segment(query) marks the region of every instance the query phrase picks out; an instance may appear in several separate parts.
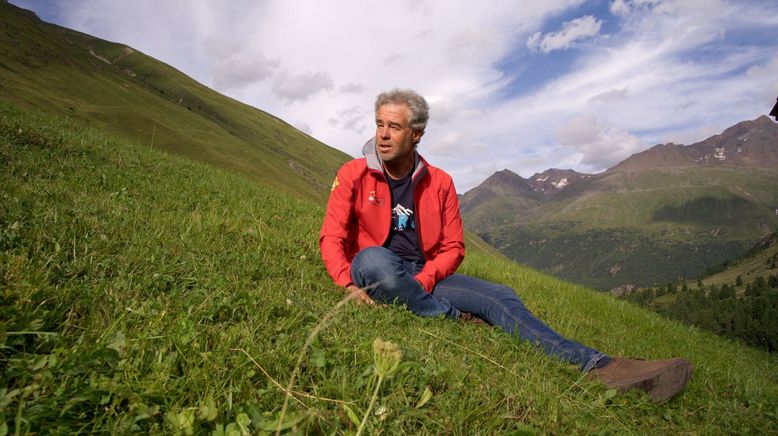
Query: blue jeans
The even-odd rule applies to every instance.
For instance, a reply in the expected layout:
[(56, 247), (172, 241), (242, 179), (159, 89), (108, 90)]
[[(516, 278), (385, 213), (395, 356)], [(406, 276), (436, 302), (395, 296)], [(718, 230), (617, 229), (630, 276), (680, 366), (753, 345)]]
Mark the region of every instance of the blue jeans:
[(460, 312), (467, 312), (501, 329), (509, 334), (530, 342), (542, 348), (544, 352), (561, 360), (577, 365), (581, 371), (587, 372), (596, 367), (601, 367), (608, 363), (611, 359), (603, 353), (561, 336), (531, 313), (511, 288), (465, 275), (454, 274), (438, 282), (432, 293), (427, 293), (414, 277), (424, 265), (405, 261), (388, 249), (381, 247), (369, 247), (359, 252), (352, 261), (351, 276), (353, 283), (361, 288), (367, 288), (368, 296), (380, 303), (405, 305), (414, 314), (425, 317), (444, 316), (451, 319), (460, 318)]

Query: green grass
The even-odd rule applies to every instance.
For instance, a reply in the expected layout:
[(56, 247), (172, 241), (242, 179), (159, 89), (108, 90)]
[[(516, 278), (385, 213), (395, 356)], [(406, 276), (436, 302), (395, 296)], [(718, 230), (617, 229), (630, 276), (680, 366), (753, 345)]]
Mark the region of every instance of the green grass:
[[(152, 432), (272, 431), (284, 400), (283, 390), (293, 371), (296, 358), (310, 332), (344, 295), (329, 280), (319, 259), (316, 240), (323, 210), (317, 203), (296, 199), (237, 175), (137, 145), (73, 123), (0, 104), (0, 290), (0, 362), (2, 382), (0, 389), (0, 430), (19, 433)], [(306, 349), (285, 423), (288, 431), (343, 434), (357, 429), (346, 408), (362, 417), (374, 388), (371, 346), (376, 336), (397, 343), (404, 355), (398, 371), (383, 383), (366, 431), (410, 434), (531, 432), (566, 433), (767, 433), (778, 426), (778, 362), (775, 357), (664, 319), (643, 309), (529, 270), (471, 244), (461, 272), (514, 286), (532, 310), (564, 334), (612, 354), (650, 358), (687, 357), (695, 363), (695, 375), (684, 394), (668, 403), (653, 406), (641, 394), (616, 395), (583, 378), (573, 367), (558, 362), (495, 329), (439, 319), (421, 319), (400, 308), (347, 305)], [(427, 388), (433, 393), (428, 403), (416, 408)]]

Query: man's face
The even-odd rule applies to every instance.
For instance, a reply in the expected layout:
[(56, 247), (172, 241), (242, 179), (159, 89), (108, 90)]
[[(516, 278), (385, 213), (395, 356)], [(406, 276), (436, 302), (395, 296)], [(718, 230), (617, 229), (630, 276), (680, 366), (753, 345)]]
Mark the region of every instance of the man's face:
[(409, 125), (409, 111), (407, 106), (403, 104), (386, 104), (379, 107), (376, 117), (376, 148), (383, 162), (390, 164), (394, 161), (400, 161), (411, 158), (413, 152), (414, 144), (421, 138), (421, 133), (417, 131), (413, 131)]

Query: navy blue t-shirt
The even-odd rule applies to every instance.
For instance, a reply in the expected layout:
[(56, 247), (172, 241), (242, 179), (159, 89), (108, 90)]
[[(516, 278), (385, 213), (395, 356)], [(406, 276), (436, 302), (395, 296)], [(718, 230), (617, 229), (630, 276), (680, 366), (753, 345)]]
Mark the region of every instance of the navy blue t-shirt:
[(416, 227), (415, 207), (414, 203), (411, 174), (399, 180), (395, 180), (390, 177), (386, 176), (392, 195), (392, 226), (389, 238), (385, 246), (405, 261), (421, 263), (426, 262), (420, 247)]

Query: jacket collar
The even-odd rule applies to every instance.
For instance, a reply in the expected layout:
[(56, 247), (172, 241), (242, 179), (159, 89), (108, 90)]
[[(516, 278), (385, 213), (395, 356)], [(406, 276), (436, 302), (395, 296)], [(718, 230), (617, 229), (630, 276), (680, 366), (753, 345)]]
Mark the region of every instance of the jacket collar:
[[(364, 144), (363, 147), (362, 152), (366, 159), (368, 169), (372, 171), (377, 171), (383, 174), (384, 172), (382, 163), (379, 155), (377, 154), (376, 149), (375, 138), (373, 137)], [(418, 162), (413, 172), (412, 180), (414, 180), (420, 175), (424, 173), (428, 164), (424, 158), (415, 151), (414, 152)]]

